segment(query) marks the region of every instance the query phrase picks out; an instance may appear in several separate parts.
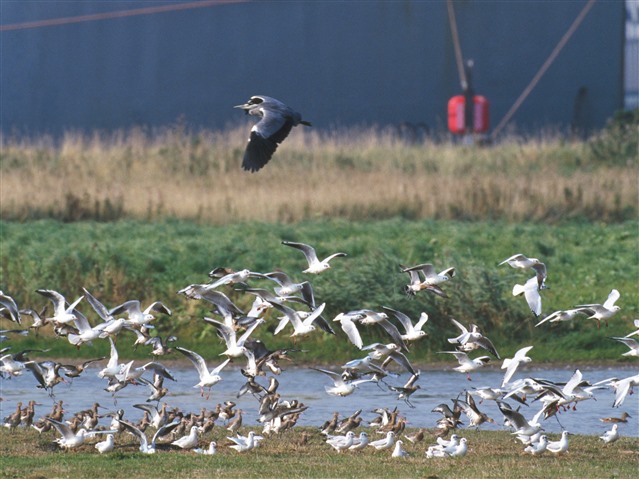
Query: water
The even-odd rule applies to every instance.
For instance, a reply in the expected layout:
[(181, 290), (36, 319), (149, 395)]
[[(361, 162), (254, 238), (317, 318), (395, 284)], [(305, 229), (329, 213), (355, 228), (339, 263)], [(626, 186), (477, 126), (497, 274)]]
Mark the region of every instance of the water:
[[(329, 396), (323, 387), (331, 384), (331, 379), (325, 374), (308, 368), (290, 367), (277, 377), (280, 384), (278, 391), (283, 400), (297, 399), (310, 407), (301, 415), (298, 425), (319, 426), (337, 411), (346, 417), (361, 408), (363, 420), (368, 421), (376, 417), (373, 409), (383, 407), (398, 408), (408, 421), (407, 427), (433, 427), (441, 416), (430, 411), (439, 403), (453, 404), (449, 401), (467, 388), (487, 386), (498, 387), (503, 377), (503, 371), (496, 369), (485, 369), (472, 374), (472, 381), (467, 381), (465, 375), (449, 370), (423, 370), (418, 383), (422, 387), (411, 398), (414, 408), (410, 407), (393, 392), (386, 388), (382, 389), (374, 383), (364, 383), (351, 395), (344, 398)], [(13, 412), (18, 401), (36, 400), (40, 405), (36, 407), (36, 418), (49, 412), (54, 401), (63, 399), (68, 418), (75, 411), (88, 408), (97, 401), (109, 411), (124, 408), (126, 420), (136, 421), (142, 417), (142, 411), (131, 406), (145, 401), (151, 391), (144, 385), (129, 385), (114, 396), (104, 390), (106, 381), (97, 377), (98, 368), (89, 369), (69, 384), (59, 384), (54, 389), (55, 398), (50, 398), (45, 391), (36, 387), (37, 382), (29, 371), (18, 377), (0, 380), (0, 418)], [(170, 392), (163, 400), (171, 407), (177, 407), (186, 412), (198, 412), (204, 407), (210, 409), (225, 401), (234, 401), (244, 412), (244, 425), (257, 425), (257, 400), (249, 394), (236, 398), (237, 393), (245, 380), (237, 368), (226, 367), (222, 372), (223, 381), (214, 386), (208, 399), (201, 396), (199, 388), (193, 387), (199, 380), (194, 367), (181, 366), (170, 368), (177, 381), (164, 380)], [(598, 419), (609, 416), (619, 416), (623, 410), (634, 416), (621, 426), (622, 435), (639, 437), (639, 394), (629, 395), (620, 408), (612, 408), (615, 393), (610, 389), (594, 391), (596, 400), (579, 401), (576, 411), (570, 410), (557, 414), (558, 419), (550, 418), (542, 424), (547, 433), (559, 433), (562, 425), (568, 431), (579, 434), (600, 435), (611, 427)], [(638, 373), (636, 368), (589, 368), (581, 368), (584, 378), (592, 383), (608, 378), (624, 378)], [(573, 369), (536, 369), (530, 367), (517, 372), (514, 378), (533, 377), (565, 382), (572, 376)], [(494, 401), (487, 401), (480, 405), (477, 399), (479, 409), (495, 420), (495, 424), (484, 423), (480, 429), (493, 430), (504, 429), (502, 416)], [(528, 420), (542, 407), (538, 401), (528, 407), (522, 406), (521, 411)], [(409, 377), (403, 374), (396, 378), (387, 378), (387, 384), (402, 386)], [(259, 384), (268, 385), (267, 378), (258, 378)], [(107, 425), (111, 418), (103, 418), (101, 424)], [(466, 425), (469, 421), (463, 416)], [(513, 408), (518, 405), (512, 401)]]

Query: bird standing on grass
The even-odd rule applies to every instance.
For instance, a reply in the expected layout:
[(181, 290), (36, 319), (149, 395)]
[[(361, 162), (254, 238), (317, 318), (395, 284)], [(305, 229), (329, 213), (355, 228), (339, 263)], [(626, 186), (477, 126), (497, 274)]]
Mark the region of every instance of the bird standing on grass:
[(599, 438), (606, 444), (614, 442), (618, 440), (620, 436), (618, 432), (618, 424), (613, 424), (612, 429), (608, 431), (607, 431)]
[(261, 119), (252, 127), (243, 159), (242, 168), (247, 171), (256, 172), (266, 165), (276, 150), (279, 144), (283, 142), (294, 126), (301, 125), (311, 126), (311, 123), (303, 120), (300, 114), (278, 100), (267, 96), (259, 95), (250, 97), (247, 103), (233, 107), (245, 110), (245, 114), (259, 116)]

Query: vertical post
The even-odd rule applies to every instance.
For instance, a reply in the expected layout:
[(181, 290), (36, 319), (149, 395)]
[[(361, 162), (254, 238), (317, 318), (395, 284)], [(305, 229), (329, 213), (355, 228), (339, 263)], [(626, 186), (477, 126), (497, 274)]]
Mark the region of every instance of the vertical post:
[(465, 132), (464, 135), (464, 143), (471, 145), (474, 132), (474, 97), (475, 93), (472, 84), (472, 70), (474, 63), (472, 59), (466, 61), (465, 68), (466, 83), (462, 84), (465, 102), (464, 119)]

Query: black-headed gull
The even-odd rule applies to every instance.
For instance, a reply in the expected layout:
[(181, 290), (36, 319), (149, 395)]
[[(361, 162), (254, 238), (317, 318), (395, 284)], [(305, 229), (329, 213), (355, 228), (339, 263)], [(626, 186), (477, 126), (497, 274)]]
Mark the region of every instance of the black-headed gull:
[(238, 434), (235, 436), (230, 436), (226, 438), (235, 444), (228, 446), (238, 452), (244, 452), (249, 451), (259, 446), (264, 437), (256, 434), (254, 431), (250, 431), (247, 436), (243, 436)]
[(72, 303), (67, 306), (67, 302), (63, 295), (56, 291), (44, 289), (39, 289), (35, 291), (47, 298), (54, 304), (54, 315), (50, 318), (47, 319), (59, 325), (69, 324), (74, 321), (76, 318), (74, 311), (79, 302), (85, 297), (81, 296)]
[(475, 358), (471, 360), (466, 353), (458, 351), (442, 351), (441, 354), (453, 354), (457, 360), (460, 366), (453, 368), (453, 369), (461, 373), (466, 373), (467, 377), (469, 381), (471, 380), (470, 376), (470, 372), (478, 369), (484, 366), (491, 359), (487, 356), (482, 356)]
[(394, 446), (396, 438), (396, 434), (392, 431), (388, 431), (383, 439), (378, 440), (369, 442), (369, 446), (373, 447), (377, 450), (389, 449)]
[(633, 331), (630, 333), (626, 335), (626, 337), (630, 337), (635, 335), (639, 335), (639, 319), (635, 319), (633, 322), (634, 328), (635, 326), (635, 331)]
[(156, 301), (149, 305), (146, 309), (142, 310), (139, 300), (130, 300), (110, 310), (109, 313), (113, 316), (127, 313), (128, 319), (128, 324), (137, 327), (144, 325), (146, 325), (155, 319), (155, 317), (152, 313), (152, 311), (164, 314), (171, 315), (171, 310), (160, 301)]
[(197, 447), (199, 438), (198, 433), (199, 426), (193, 425), (190, 429), (189, 434), (186, 435), (174, 440), (171, 444), (178, 447), (182, 449), (192, 449)]
[(406, 314), (388, 307), (382, 306), (383, 310), (390, 312), (401, 324), (404, 329), (405, 333), (400, 336), (405, 341), (414, 341), (427, 336), (427, 333), (422, 330), (429, 318), (427, 313), (422, 312), (418, 321), (414, 325), (411, 320)]
[(382, 327), (388, 334), (396, 345), (408, 352), (408, 349), (397, 327), (389, 320), (388, 315), (384, 312), (379, 312), (367, 309), (363, 309), (358, 311), (364, 314), (364, 318), (360, 319), (360, 324), (367, 325), (371, 325), (376, 324)]
[(408, 457), (409, 453), (403, 448), (403, 441), (398, 439), (395, 443), (395, 444), (391, 457), (396, 458)]
[(0, 304), (4, 306), (8, 315), (7, 317), (12, 321), (18, 324), (21, 324), (21, 320), (20, 311), (14, 299), (10, 296), (0, 291)]
[(430, 459), (438, 457), (448, 457), (457, 447), (459, 443), (457, 435), (452, 435), (451, 440), (443, 444), (437, 443), (439, 444), (429, 446), (425, 453), (426, 457)]
[(202, 389), (201, 390), (202, 397), (204, 394), (204, 388), (209, 388), (209, 393), (213, 386), (222, 380), (222, 378), (219, 374), (222, 369), (228, 364), (231, 358), (228, 358), (219, 365), (210, 371), (209, 370), (202, 356), (193, 351), (180, 347), (176, 347), (176, 349), (186, 356), (194, 365), (199, 375), (200, 380), (194, 387)]
[(101, 454), (107, 453), (112, 451), (114, 448), (115, 444), (114, 439), (114, 435), (112, 434), (108, 434), (110, 435), (107, 435), (105, 440), (100, 442), (96, 443), (94, 447)]
[(538, 442), (529, 444), (524, 450), (525, 453), (529, 453), (533, 455), (541, 455), (546, 451), (548, 442), (546, 435), (541, 435)]
[(609, 338), (620, 342), (627, 346), (629, 349), (628, 351), (622, 354), (622, 356), (639, 357), (639, 343), (635, 339), (626, 337), (613, 337)]
[(289, 275), (282, 271), (275, 271), (264, 274), (266, 278), (270, 279), (278, 284), (278, 286), (274, 288), (274, 292), (279, 296), (289, 296), (301, 291), (304, 289), (306, 285), (310, 285), (309, 281), (305, 281), (297, 283), (292, 280)]
[(615, 393), (615, 399), (612, 407), (619, 407), (624, 401), (627, 395), (632, 393), (634, 386), (639, 386), (639, 374), (621, 379), (615, 379), (608, 382), (608, 383), (613, 389)]
[(328, 375), (333, 381), (333, 386), (325, 386), (326, 392), (330, 395), (344, 397), (352, 394), (359, 385), (368, 382), (373, 382), (373, 379), (360, 379), (352, 381), (345, 381), (340, 374), (332, 371), (316, 368), (310, 368)]
[(346, 253), (339, 252), (332, 254), (321, 261), (319, 260), (315, 250), (312, 246), (302, 243), (286, 241), (282, 241), (282, 244), (288, 246), (298, 249), (304, 254), (308, 264), (308, 268), (302, 271), (306, 273), (318, 274), (330, 268), (331, 267), (329, 263), (334, 257), (343, 257), (347, 256)]
[(325, 307), (325, 303), (323, 303), (308, 314), (305, 313), (303, 319), (300, 312), (282, 304), (277, 303), (273, 303), (272, 306), (284, 314), (288, 319), (294, 329), (294, 330), (290, 337), (302, 337), (308, 335), (317, 329), (313, 324), (316, 319), (321, 315)]
[(516, 254), (498, 264), (501, 265), (508, 263), (512, 268), (524, 269), (530, 268), (535, 271), (539, 289), (545, 289), (545, 281), (547, 276), (546, 265), (536, 258), (529, 258), (522, 254)]
[(193, 449), (192, 451), (197, 454), (208, 455), (212, 455), (216, 454), (216, 447), (217, 445), (215, 441), (211, 441), (208, 448), (207, 449), (197, 448)]
[(594, 304), (578, 305), (577, 308), (581, 311), (590, 315), (588, 319), (596, 319), (599, 328), (601, 320), (605, 320), (606, 326), (608, 325), (608, 320), (616, 314), (621, 308), (615, 304), (620, 297), (619, 291), (615, 289), (612, 289), (606, 300), (603, 304)]
[(426, 265), (419, 265), (407, 268), (400, 265), (401, 271), (409, 274), (409, 284), (404, 287), (405, 293), (412, 296), (423, 290), (429, 291), (441, 297), (448, 298), (448, 295), (441, 288), (438, 284), (443, 281), (439, 281), (439, 283), (428, 280), (423, 277), (423, 272), (422, 267)]
[(359, 436), (354, 439), (353, 443), (349, 448), (349, 450), (358, 451), (366, 448), (370, 441), (368, 434), (364, 431), (360, 432)]
[(364, 318), (365, 314), (359, 311), (352, 311), (345, 313), (340, 313), (332, 320), (340, 322), (342, 330), (345, 332), (350, 342), (359, 349), (362, 349), (363, 343), (361, 336), (355, 322)]
[(481, 348), (485, 349), (498, 359), (500, 359), (500, 356), (492, 342), (492, 341), (481, 333), (478, 326), (474, 324), (471, 325), (470, 330), (453, 318), (451, 318), (451, 322), (460, 329), (461, 333), (460, 335), (454, 338), (448, 338), (448, 342), (452, 344), (456, 344), (459, 350), (465, 352), (469, 352)]
[(539, 259), (535, 258), (529, 258), (522, 254), (516, 254), (499, 263), (499, 265), (508, 264), (512, 267), (521, 269), (530, 268), (536, 265), (541, 263)]
[(620, 435), (618, 431), (618, 424), (613, 424), (611, 430), (605, 432), (600, 438), (605, 444), (612, 443), (616, 441), (620, 438)]
[(539, 284), (536, 277), (532, 277), (524, 284), (515, 284), (512, 291), (513, 296), (518, 296), (523, 294), (531, 311), (537, 316), (540, 316), (542, 312), (542, 304)]
[(510, 382), (510, 380), (514, 374), (518, 367), (520, 363), (529, 363), (532, 359), (526, 355), (534, 346), (528, 346), (518, 350), (512, 358), (505, 358), (502, 364), (501, 369), (507, 369), (503, 379), (501, 387), (503, 387)]
[(159, 427), (153, 436), (150, 445), (144, 432), (137, 427), (125, 421), (119, 420), (123, 428), (137, 437), (140, 442), (139, 451), (145, 454), (155, 454), (157, 449), (156, 443), (157, 439), (167, 434), (180, 425), (181, 421), (179, 418), (171, 422)]
[(355, 433), (352, 431), (348, 431), (345, 435), (337, 436), (331, 436), (327, 437), (326, 442), (328, 444), (336, 450), (336, 451), (341, 452), (348, 449), (353, 445), (355, 438)]
[(81, 427), (75, 433), (68, 424), (46, 417), (47, 422), (48, 421), (57, 429), (61, 436), (54, 441), (62, 448), (66, 450), (83, 445), (86, 438), (98, 434), (113, 434), (118, 431), (107, 430), (95, 431), (87, 431)]
[(246, 329), (242, 335), (238, 337), (235, 328), (231, 327), (212, 318), (205, 317), (204, 320), (209, 323), (215, 326), (218, 332), (225, 342), (227, 349), (220, 354), (233, 358), (237, 358), (243, 356), (246, 351), (245, 343), (256, 328), (265, 322), (262, 318), (255, 321), (248, 327)]
[(572, 321), (579, 315), (588, 315), (583, 310), (576, 308), (575, 309), (561, 310), (556, 311), (549, 315), (544, 318), (535, 325), (535, 327), (539, 326), (546, 322), (552, 322), (550, 323), (559, 322)]
[(235, 271), (225, 268), (217, 268), (208, 273), (210, 278), (216, 279), (212, 284), (207, 285), (208, 289), (215, 289), (223, 285), (228, 285), (243, 284), (250, 278), (259, 278), (263, 279), (267, 277), (264, 274), (250, 271), (249, 269), (244, 269), (239, 271)]
[(561, 433), (561, 438), (557, 441), (548, 441), (545, 449), (554, 454), (565, 454), (568, 450), (568, 435), (571, 435), (571, 433), (565, 430)]
[(498, 401), (497, 404), (505, 419), (513, 430), (512, 434), (517, 435), (519, 440), (523, 440), (521, 436), (532, 436), (542, 430), (542, 427), (539, 421), (544, 412), (542, 407), (533, 417), (530, 421), (526, 420), (524, 416), (519, 412), (512, 409), (508, 403), (502, 401)]
[(438, 285), (450, 280), (455, 274), (455, 268), (453, 267), (448, 268), (438, 273), (437, 272), (432, 264), (427, 263), (401, 269), (404, 272), (416, 271), (421, 273), (423, 277), (422, 283), (425, 285)]

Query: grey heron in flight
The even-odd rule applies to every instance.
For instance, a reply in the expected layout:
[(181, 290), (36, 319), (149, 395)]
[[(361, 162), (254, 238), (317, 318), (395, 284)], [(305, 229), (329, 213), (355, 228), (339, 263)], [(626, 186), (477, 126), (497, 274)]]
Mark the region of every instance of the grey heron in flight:
[(278, 100), (267, 96), (260, 95), (251, 97), (247, 103), (233, 107), (243, 109), (246, 114), (259, 116), (261, 119), (252, 127), (243, 159), (242, 169), (254, 172), (264, 167), (271, 158), (278, 146), (288, 135), (293, 127), (302, 124), (310, 127), (312, 123), (302, 120), (300, 114)]

